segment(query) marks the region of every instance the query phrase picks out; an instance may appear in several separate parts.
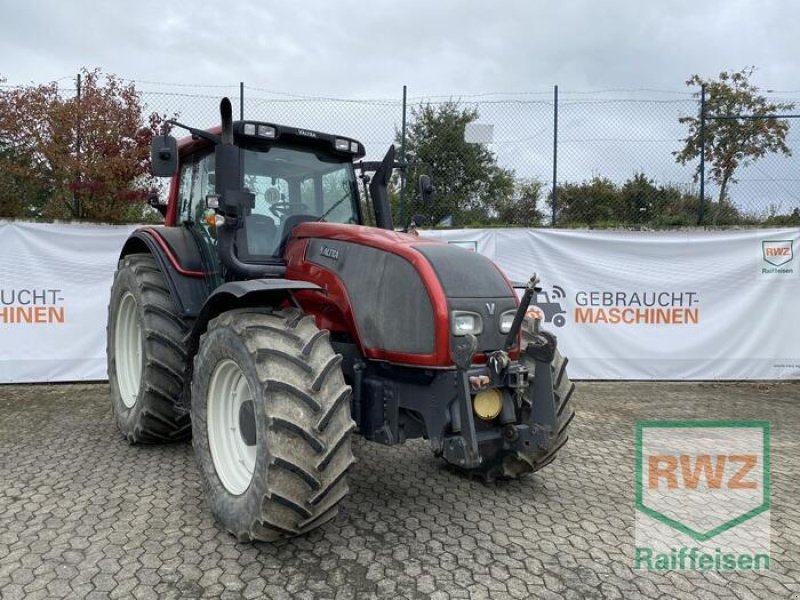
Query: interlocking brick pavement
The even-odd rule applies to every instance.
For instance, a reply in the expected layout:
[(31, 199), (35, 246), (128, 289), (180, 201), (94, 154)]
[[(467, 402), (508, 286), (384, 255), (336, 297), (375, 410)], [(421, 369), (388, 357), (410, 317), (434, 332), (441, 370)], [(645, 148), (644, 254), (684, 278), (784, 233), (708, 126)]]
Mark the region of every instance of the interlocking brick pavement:
[[(579, 383), (576, 399), (578, 412), (570, 441), (554, 464), (522, 481), (485, 485), (450, 472), (421, 441), (390, 448), (355, 440), (357, 463), (351, 474), (351, 492), (336, 520), (309, 536), (277, 544), (240, 544), (216, 527), (205, 504), (190, 443), (131, 448), (113, 427), (106, 384), (0, 386), (0, 597), (4, 600), (50, 598), (508, 598), (709, 598), (731, 599), (800, 598), (800, 456), (800, 384)], [(771, 572), (687, 572), (645, 573), (633, 570), (635, 421), (643, 419), (767, 419), (773, 426), (772, 519)]]

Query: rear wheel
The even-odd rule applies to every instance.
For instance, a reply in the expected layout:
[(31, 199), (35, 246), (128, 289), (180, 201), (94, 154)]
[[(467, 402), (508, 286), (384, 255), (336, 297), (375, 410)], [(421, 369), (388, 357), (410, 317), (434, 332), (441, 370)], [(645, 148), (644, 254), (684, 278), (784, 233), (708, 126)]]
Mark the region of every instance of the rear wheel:
[(327, 332), (317, 329), (314, 319), (293, 308), (272, 312), (267, 309), (238, 309), (224, 313), (210, 322), (195, 359), (192, 395), (192, 417), (195, 451), (212, 511), (221, 525), (240, 540), (272, 541), (305, 533), (336, 517), (339, 503), (348, 492), (346, 474), (353, 461), (349, 437), (354, 425), (350, 415), (350, 388), (345, 385), (340, 366), (341, 357), (332, 351)]
[(107, 332), (108, 373), (114, 418), (119, 429), (131, 443), (153, 443), (171, 441), (187, 438), (191, 432), (188, 412), (181, 402), (184, 385), (184, 370), (186, 355), (182, 340), (188, 328), (177, 312), (171, 298), (164, 277), (150, 254), (131, 254), (120, 260), (111, 291)]

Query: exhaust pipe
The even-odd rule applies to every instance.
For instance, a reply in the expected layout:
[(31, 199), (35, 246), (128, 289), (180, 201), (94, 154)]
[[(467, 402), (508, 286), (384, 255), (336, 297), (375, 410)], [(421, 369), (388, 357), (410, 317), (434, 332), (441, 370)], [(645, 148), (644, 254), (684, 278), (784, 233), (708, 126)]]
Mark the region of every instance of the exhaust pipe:
[(391, 207), (388, 194), (388, 186), (394, 169), (395, 148), (392, 144), (388, 150), (378, 169), (374, 174), (371, 182), (369, 188), (376, 216), (376, 223), (377, 227), (389, 230), (393, 230), (393, 223), (391, 211)]
[(221, 133), (221, 143), (224, 145), (233, 145), (233, 132), (232, 109), (232, 105), (228, 97), (224, 97), (220, 103), (220, 111), (222, 132)]

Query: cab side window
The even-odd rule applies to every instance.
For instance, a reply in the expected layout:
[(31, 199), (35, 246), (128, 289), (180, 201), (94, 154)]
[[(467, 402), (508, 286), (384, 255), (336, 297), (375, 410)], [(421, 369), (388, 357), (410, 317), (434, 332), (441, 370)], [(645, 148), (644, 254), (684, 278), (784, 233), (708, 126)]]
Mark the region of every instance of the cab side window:
[(180, 175), (178, 195), (179, 204), (178, 209), (178, 215), (181, 222), (186, 222), (190, 220), (190, 215), (192, 184), (195, 174), (196, 163), (191, 159), (182, 164), (180, 170)]
[(215, 187), (214, 174), (214, 156), (212, 152), (202, 155), (195, 155), (188, 157), (181, 167), (179, 192), (178, 196), (180, 204), (179, 216), (182, 222), (202, 223), (206, 205), (206, 197), (214, 192)]

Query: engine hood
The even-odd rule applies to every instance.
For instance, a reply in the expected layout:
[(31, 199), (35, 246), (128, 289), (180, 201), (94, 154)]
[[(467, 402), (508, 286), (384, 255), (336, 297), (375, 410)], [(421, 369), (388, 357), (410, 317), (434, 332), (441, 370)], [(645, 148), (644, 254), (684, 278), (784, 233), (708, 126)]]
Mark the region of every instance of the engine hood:
[(342, 241), (360, 244), (402, 256), (414, 264), (419, 260), (419, 253), (432, 266), (448, 298), (481, 298), (516, 297), (512, 288), (505, 276), (493, 262), (484, 256), (444, 242), (426, 239), (415, 235), (363, 226), (315, 222), (307, 222), (298, 225), (292, 234), (292, 239), (316, 238)]
[[(484, 326), (479, 338), (478, 352), (501, 349), (505, 338), (499, 331), (500, 314), (517, 306), (517, 297), (505, 276), (494, 263), (482, 255), (436, 240), (427, 240), (419, 236), (361, 226), (310, 222), (297, 225), (287, 251), (287, 272), (290, 278), (310, 280), (323, 285), (328, 292), (328, 304), (342, 307), (343, 320), (350, 322), (342, 330), (355, 331), (366, 356), (401, 363), (443, 367), (453, 365), (450, 355), (452, 310), (480, 313)], [(332, 315), (331, 307), (322, 310), (322, 301), (318, 299), (318, 308), (308, 307), (314, 312)]]

